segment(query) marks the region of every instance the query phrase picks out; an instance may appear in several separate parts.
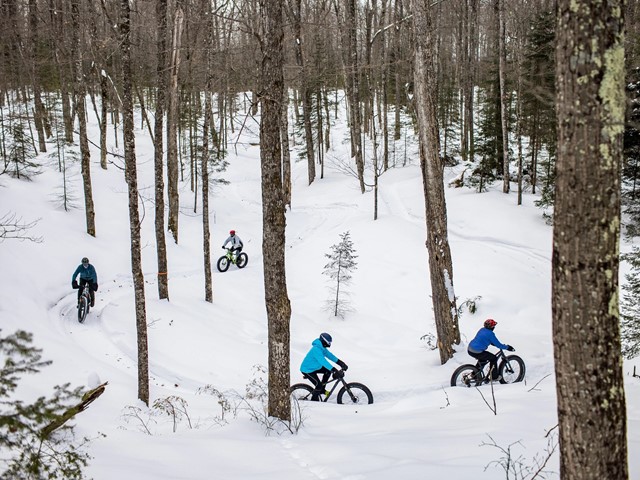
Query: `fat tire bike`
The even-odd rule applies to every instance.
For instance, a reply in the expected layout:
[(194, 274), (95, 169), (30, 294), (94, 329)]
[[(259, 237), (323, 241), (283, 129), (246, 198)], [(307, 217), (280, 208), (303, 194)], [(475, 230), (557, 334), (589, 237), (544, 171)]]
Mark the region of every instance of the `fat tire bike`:
[[(455, 370), (451, 378), (451, 386), (458, 386), (467, 387), (478, 386), (492, 381), (489, 373), (490, 363), (478, 361), (475, 365), (467, 364), (462, 365)], [(526, 371), (526, 367), (522, 358), (516, 355), (507, 355), (501, 348), (496, 354), (498, 358), (498, 368), (499, 382), (503, 384), (509, 384), (519, 382), (524, 379)]]
[(226, 248), (226, 254), (220, 257), (217, 262), (217, 268), (221, 273), (226, 272), (231, 264), (235, 264), (239, 268), (243, 268), (247, 265), (248, 261), (248, 255), (242, 251), (239, 255), (235, 255), (234, 250), (230, 248)]
[(78, 310), (78, 319), (79, 323), (83, 323), (90, 309), (91, 303), (90, 284), (86, 282), (82, 288), (82, 292), (79, 299), (77, 308)]
[[(337, 394), (337, 404), (350, 404), (354, 405), (363, 404), (372, 404), (374, 400), (372, 393), (368, 387), (361, 383), (355, 382), (346, 383), (343, 375), (328, 381), (325, 385), (324, 392), (320, 393), (319, 402), (327, 402), (337, 388), (341, 386)], [(305, 383), (298, 383), (291, 386), (290, 389), (291, 396), (299, 402), (306, 401), (311, 401), (313, 390), (314, 392), (313, 380), (308, 375), (303, 374), (304, 378), (311, 381), (312, 385)]]

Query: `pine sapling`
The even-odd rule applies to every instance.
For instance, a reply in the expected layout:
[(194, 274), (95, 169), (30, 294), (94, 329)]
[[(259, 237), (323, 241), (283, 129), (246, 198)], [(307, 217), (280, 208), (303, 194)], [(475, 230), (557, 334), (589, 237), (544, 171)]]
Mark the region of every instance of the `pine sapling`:
[(345, 297), (349, 294), (345, 291), (344, 287), (350, 283), (352, 277), (351, 272), (357, 268), (355, 250), (348, 231), (340, 235), (341, 241), (337, 244), (333, 245), (331, 253), (324, 255), (330, 260), (324, 267), (323, 274), (328, 276), (335, 282), (331, 282), (330, 290), (333, 296), (327, 300), (327, 307), (337, 316), (343, 317), (348, 309), (348, 305)]

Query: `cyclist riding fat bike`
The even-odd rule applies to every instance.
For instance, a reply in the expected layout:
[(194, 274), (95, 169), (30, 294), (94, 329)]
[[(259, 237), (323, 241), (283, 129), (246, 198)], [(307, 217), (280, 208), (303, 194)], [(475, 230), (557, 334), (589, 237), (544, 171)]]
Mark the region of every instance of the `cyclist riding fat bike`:
[[(93, 307), (95, 302), (95, 296), (94, 292), (98, 290), (98, 280), (96, 271), (93, 265), (90, 264), (88, 258), (84, 257), (72, 276), (72, 288), (78, 289), (78, 301), (79, 303), (84, 285), (88, 283), (89, 285), (91, 300), (91, 307)], [(79, 283), (76, 279), (79, 274), (80, 278)]]
[(479, 330), (474, 338), (468, 345), (468, 354), (482, 363), (490, 362), (492, 380), (499, 380), (499, 375), (497, 365), (497, 359), (496, 355), (485, 350), (491, 345), (510, 351), (516, 350), (511, 346), (500, 342), (493, 331), (498, 322), (492, 319), (488, 319), (484, 322), (484, 326)]
[(229, 236), (225, 241), (222, 247), (224, 249), (228, 243), (231, 243), (231, 251), (235, 252), (236, 258), (240, 254), (243, 248), (243, 243), (240, 238), (236, 234), (235, 230), (230, 230)]
[[(312, 342), (312, 346), (301, 364), (300, 369), (304, 376), (308, 378), (313, 382), (315, 387), (311, 399), (313, 401), (318, 401), (321, 393), (323, 392), (331, 374), (335, 378), (339, 378), (343, 376), (348, 367), (345, 363), (328, 350), (332, 342), (332, 338), (330, 334), (326, 333), (321, 333), (319, 337)], [(341, 370), (336, 369), (329, 361), (329, 360), (335, 363), (343, 369)]]

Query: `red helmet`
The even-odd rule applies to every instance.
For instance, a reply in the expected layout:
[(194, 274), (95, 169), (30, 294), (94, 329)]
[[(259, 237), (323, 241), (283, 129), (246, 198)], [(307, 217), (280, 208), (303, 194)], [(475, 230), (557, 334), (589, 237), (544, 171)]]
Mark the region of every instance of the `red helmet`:
[(495, 320), (491, 319), (487, 319), (484, 323), (484, 327), (489, 329), (493, 330), (497, 323)]
[(231, 235), (235, 235), (236, 231), (235, 233), (235, 230), (230, 230), (229, 234)]

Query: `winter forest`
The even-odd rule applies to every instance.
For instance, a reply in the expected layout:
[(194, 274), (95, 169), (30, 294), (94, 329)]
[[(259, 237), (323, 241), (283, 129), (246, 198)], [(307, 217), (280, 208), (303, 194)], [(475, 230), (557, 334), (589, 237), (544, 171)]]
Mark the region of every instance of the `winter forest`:
[[(638, 1), (549, 0), (0, 0), (0, 408), (0, 475), (4, 479), (214, 478), (369, 479), (393, 478), (626, 479), (640, 476), (640, 378), (635, 367), (640, 348), (640, 10)], [(298, 365), (312, 341), (321, 331), (332, 331), (336, 354), (374, 392), (372, 405), (306, 405), (291, 396), (290, 386), (301, 381)], [(514, 341), (528, 364), (523, 384), (451, 389), (448, 379), (457, 366), (468, 362), (466, 345), (485, 318), (499, 315), (497, 336)], [(76, 322), (76, 294), (67, 277), (86, 254), (98, 270), (97, 301), (84, 323)], [(223, 271), (216, 267), (222, 241), (236, 227), (249, 261)], [(521, 250), (531, 252), (516, 282), (507, 281), (518, 262), (491, 271)], [(454, 454), (467, 443), (495, 450), (498, 456)], [(456, 409), (464, 439), (445, 441)], [(520, 298), (520, 323), (505, 322), (512, 299)], [(259, 429), (229, 424), (242, 411)], [(515, 451), (528, 439), (535, 444), (525, 458)], [(211, 405), (220, 414), (198, 431)], [(522, 428), (519, 438), (496, 440), (512, 428)], [(328, 286), (326, 298), (310, 298), (310, 292)], [(168, 427), (161, 435), (154, 429), (161, 416)], [(439, 450), (438, 462), (418, 449)], [(249, 363), (263, 364), (249, 381)], [(496, 428), (472, 424), (483, 416)], [(474, 249), (482, 241), (497, 255)], [(424, 431), (438, 432), (441, 437), (424, 439)], [(532, 431), (543, 423), (547, 434)], [(177, 474), (170, 465), (187, 465)]]

